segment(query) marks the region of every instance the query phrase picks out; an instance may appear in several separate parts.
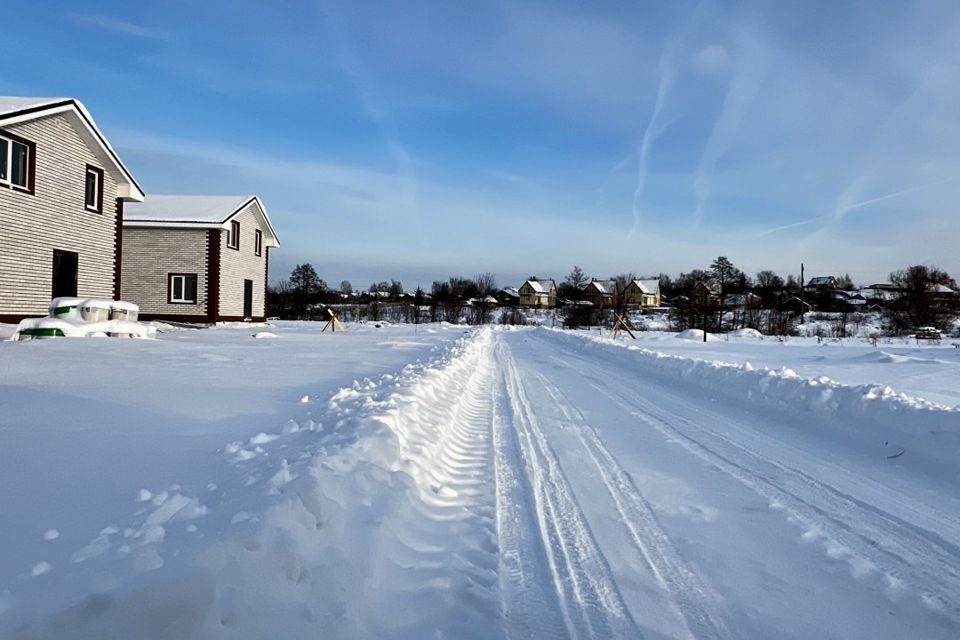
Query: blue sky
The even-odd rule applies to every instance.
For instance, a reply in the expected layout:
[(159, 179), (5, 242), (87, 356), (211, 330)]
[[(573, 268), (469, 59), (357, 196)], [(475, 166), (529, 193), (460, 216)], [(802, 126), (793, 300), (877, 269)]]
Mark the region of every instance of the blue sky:
[(503, 285), (533, 274), (563, 277), (575, 263), (597, 277), (631, 270), (642, 275), (704, 267), (721, 253), (750, 273), (765, 268), (795, 274), (804, 261), (809, 275), (850, 272), (857, 282), (882, 280), (890, 270), (916, 262), (933, 263), (957, 275), (960, 233), (960, 6), (955, 1), (583, 2), (512, 0), (508, 2), (252, 2), (72, 2), (53, 0), (24, 4), (7, 23), (0, 53), (8, 62), (0, 79), (0, 95), (75, 96), (84, 102), (148, 193), (258, 193), (271, 213), (283, 245), (274, 255), (274, 277), (307, 260), (333, 285), (346, 278), (364, 287), (374, 280), (402, 278), (409, 287), (452, 275), (494, 271)]

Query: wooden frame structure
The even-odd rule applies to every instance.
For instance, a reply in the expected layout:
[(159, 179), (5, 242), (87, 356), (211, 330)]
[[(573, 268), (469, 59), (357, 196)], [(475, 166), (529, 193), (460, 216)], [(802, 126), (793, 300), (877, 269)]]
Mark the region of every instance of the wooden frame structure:
[(341, 323), (333, 309), (327, 308), (327, 312), (330, 317), (321, 332), (327, 332), (329, 328), (331, 333), (336, 332), (338, 326), (341, 331), (346, 331), (346, 327)]
[(616, 339), (620, 331), (626, 332), (634, 341), (636, 337), (633, 332), (635, 329), (633, 328), (626, 315), (614, 312), (614, 318), (613, 329), (614, 333), (613, 338)]

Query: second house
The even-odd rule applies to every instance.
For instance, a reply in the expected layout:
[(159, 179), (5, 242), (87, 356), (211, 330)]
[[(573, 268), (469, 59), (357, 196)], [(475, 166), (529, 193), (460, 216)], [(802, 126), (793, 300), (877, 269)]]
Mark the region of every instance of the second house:
[(143, 203), (131, 204), (124, 211), (122, 237), (122, 298), (140, 305), (140, 318), (186, 322), (261, 321), (265, 319), (265, 297), (269, 265), (269, 249), (280, 245), (263, 204), (257, 196), (204, 196), (150, 195)]

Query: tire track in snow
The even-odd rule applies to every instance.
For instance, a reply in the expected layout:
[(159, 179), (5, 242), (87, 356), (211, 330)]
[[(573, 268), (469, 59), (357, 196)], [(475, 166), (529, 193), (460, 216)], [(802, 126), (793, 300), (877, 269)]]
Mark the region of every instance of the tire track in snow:
[(537, 374), (543, 385), (578, 437), (591, 459), (615, 505), (622, 521), (629, 531), (632, 540), (661, 585), (670, 595), (674, 610), (691, 638), (722, 638), (731, 637), (721, 612), (723, 600), (707, 581), (690, 567), (676, 550), (651, 507), (631, 478), (604, 444), (594, 428), (562, 392), (541, 374)]
[[(498, 528), (501, 544), (502, 595), (510, 637), (543, 636), (543, 623), (550, 620), (550, 606), (555, 600), (562, 615), (567, 636), (573, 638), (640, 638), (641, 634), (624, 603), (605, 558), (599, 549), (555, 455), (547, 442), (531, 406), (508, 346), (501, 341), (497, 350), (497, 360), (502, 369), (504, 398), (504, 420), (499, 422), (496, 431), (498, 503)], [(518, 613), (527, 611), (531, 604), (535, 609), (512, 626), (510, 620)], [(551, 582), (554, 592), (550, 594), (543, 582), (545, 577)], [(524, 494), (531, 511), (521, 506)], [(530, 603), (527, 590), (531, 586), (534, 596)], [(538, 532), (540, 540), (536, 542), (530, 532)]]
[[(825, 538), (836, 543), (828, 548), (828, 556), (849, 560), (854, 574), (862, 576), (877, 572), (887, 575), (887, 590), (913, 587), (926, 607), (939, 612), (955, 624), (960, 624), (960, 549), (937, 534), (912, 524), (783, 462), (774, 460), (716, 430), (703, 426), (708, 422), (722, 426), (729, 432), (750, 433), (734, 421), (677, 398), (681, 412), (640, 398), (635, 390), (589, 358), (555, 341), (550, 341), (581, 362), (580, 370), (593, 388), (611, 399), (632, 415), (678, 443), (691, 453), (725, 472), (804, 525), (808, 539)], [(682, 412), (697, 416), (696, 420), (686, 417)]]

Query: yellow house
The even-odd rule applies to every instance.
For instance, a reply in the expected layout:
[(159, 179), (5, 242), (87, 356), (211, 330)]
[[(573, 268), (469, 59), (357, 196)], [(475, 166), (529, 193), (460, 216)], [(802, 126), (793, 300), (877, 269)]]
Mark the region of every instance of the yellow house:
[(556, 305), (557, 289), (554, 280), (550, 279), (539, 279), (532, 275), (519, 289), (520, 303), (521, 308), (554, 308)]
[(635, 279), (628, 284), (623, 292), (624, 303), (628, 306), (632, 306), (642, 308), (659, 307), (661, 303), (661, 295), (659, 281), (658, 279)]

